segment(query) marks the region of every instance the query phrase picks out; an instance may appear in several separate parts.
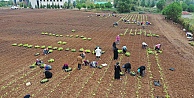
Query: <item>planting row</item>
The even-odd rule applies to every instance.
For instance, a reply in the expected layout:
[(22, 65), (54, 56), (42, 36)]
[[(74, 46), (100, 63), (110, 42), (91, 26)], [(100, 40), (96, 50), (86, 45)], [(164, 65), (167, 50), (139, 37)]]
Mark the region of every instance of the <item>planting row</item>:
[[(63, 35), (55, 34), (50, 33), (46, 33), (42, 32), (41, 34), (44, 35), (54, 36), (59, 37), (63, 37)], [(88, 38), (82, 35), (81, 36), (77, 35), (75, 35), (75, 39), (76, 38), (80, 38), (79, 37), (83, 39), (83, 40), (87, 40), (91, 41), (92, 39), (93, 38)], [(66, 37), (73, 38), (74, 36), (74, 35), (66, 35)]]
[(134, 14), (131, 14), (127, 15), (121, 19), (126, 23), (129, 24), (136, 24), (137, 21), (142, 22), (148, 21), (147, 20), (147, 15), (142, 15)]

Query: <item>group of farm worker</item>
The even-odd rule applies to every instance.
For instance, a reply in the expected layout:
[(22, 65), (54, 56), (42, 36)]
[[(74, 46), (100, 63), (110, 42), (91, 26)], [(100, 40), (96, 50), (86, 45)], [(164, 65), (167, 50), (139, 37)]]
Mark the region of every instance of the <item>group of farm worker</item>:
[[(81, 70), (81, 66), (83, 65), (88, 66), (86, 65), (90, 65), (90, 67), (95, 68), (97, 67), (98, 62), (96, 61), (95, 60), (90, 62), (89, 60), (86, 60), (86, 54), (84, 50), (83, 53), (79, 54), (79, 56), (77, 56), (78, 70)], [(101, 57), (100, 59), (102, 52), (102, 51), (100, 47), (98, 46), (94, 49), (95, 51), (96, 60), (101, 60)]]
[(49, 70), (53, 69), (52, 68), (52, 66), (47, 64), (43, 64), (45, 63), (41, 60), (40, 59), (36, 59), (35, 65), (40, 66), (40, 68), (44, 68), (45, 69), (44, 74), (45, 74), (45, 78), (52, 78), (52, 74)]
[[(121, 74), (120, 75), (121, 70), (119, 62), (118, 61), (115, 65), (114, 69), (115, 71), (114, 75), (114, 79), (122, 79), (120, 78)], [(141, 66), (137, 69), (137, 73), (140, 74), (141, 78), (142, 77), (144, 76), (146, 67), (145, 66)], [(128, 61), (127, 63), (122, 66), (122, 68), (125, 68), (125, 73), (129, 73), (130, 75), (131, 65)]]
[[(90, 62), (89, 60), (86, 60), (86, 54), (84, 50), (78, 57), (77, 55), (78, 70), (81, 70), (81, 66), (83, 65), (87, 66), (88, 65), (92, 68), (96, 68), (98, 63), (97, 61), (95, 61), (95, 60)], [(50, 65), (44, 64), (42, 60), (37, 59), (36, 61), (36, 65), (39, 65), (43, 67), (44, 69), (45, 67), (45, 76), (46, 78), (50, 78), (52, 77), (52, 73), (48, 70), (51, 70), (52, 67)], [(118, 58), (118, 50), (117, 45), (121, 44), (120, 43), (120, 35), (117, 35), (115, 40), (112, 45), (113, 53), (114, 53), (113, 60), (117, 60)], [(120, 79), (120, 74), (121, 70), (119, 64), (119, 63), (118, 61), (115, 65), (115, 79)], [(100, 60), (101, 60), (101, 56), (102, 52), (101, 48), (98, 46), (93, 50), (95, 50), (96, 60)], [(129, 62), (125, 64), (121, 67), (125, 68), (125, 72), (130, 73), (131, 65)], [(144, 76), (145, 70), (145, 66), (140, 66), (137, 71), (139, 74), (140, 72), (140, 76)], [(156, 51), (159, 51), (161, 47), (161, 44), (156, 44), (158, 45), (154, 45), (156, 46), (154, 47)], [(142, 49), (146, 49), (148, 46), (148, 44), (144, 42), (142, 42)], [(122, 47), (122, 52), (125, 53), (127, 52), (127, 47), (128, 46), (124, 45)], [(43, 54), (46, 55), (49, 53), (48, 47), (43, 50)], [(61, 68), (63, 69), (64, 69), (64, 70), (69, 68), (68, 65), (69, 64), (63, 64), (65, 65)]]
[[(113, 42), (112, 47), (114, 55), (113, 59), (116, 60), (118, 59), (118, 47), (117, 49), (116, 45), (120, 44), (120, 36), (118, 35), (117, 34), (115, 42)], [(118, 61), (115, 65), (114, 71), (115, 69), (115, 74), (114, 78), (116, 79), (120, 79), (120, 75), (121, 69), (119, 65), (119, 63)], [(137, 69), (137, 73), (141, 74), (139, 75), (143, 77), (144, 76), (146, 67), (145, 66), (141, 66)], [(124, 68), (125, 68), (125, 72), (128, 73), (130, 73), (131, 68), (131, 64), (128, 62), (121, 67)], [(156, 44), (154, 47), (154, 49), (158, 52), (160, 50), (161, 46), (161, 44)], [(142, 42), (142, 49), (146, 49), (148, 46), (149, 45), (145, 42)], [(125, 53), (127, 52), (127, 47), (128, 46), (124, 45), (122, 47), (122, 52)]]

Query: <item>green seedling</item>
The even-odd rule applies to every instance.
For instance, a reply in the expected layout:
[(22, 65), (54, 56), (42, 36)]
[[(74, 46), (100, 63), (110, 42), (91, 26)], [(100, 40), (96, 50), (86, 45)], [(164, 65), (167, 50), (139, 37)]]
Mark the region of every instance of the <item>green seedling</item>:
[(17, 43), (13, 43), (15, 44), (12, 44), (12, 46), (17, 46)]
[(61, 47), (59, 47), (58, 50), (61, 51), (64, 49)]
[(93, 39), (91, 38), (87, 38), (89, 41)]
[(63, 45), (66, 45), (68, 43), (66, 42), (62, 42)]
[(57, 47), (53, 47), (53, 50), (57, 50), (59, 48)]
[(65, 51), (69, 51), (70, 49), (71, 48), (66, 48)]
[(76, 52), (76, 49), (71, 49), (71, 52)]
[(40, 48), (40, 46), (39, 45), (35, 45), (34, 48)]
[(43, 49), (47, 46), (42, 45), (44, 46), (41, 46), (41, 49)]
[(84, 48), (80, 48), (79, 51), (79, 52), (83, 52), (84, 50)]
[(61, 44), (62, 44), (62, 41), (59, 41), (56, 43)]
[(81, 39), (85, 40), (88, 38), (85, 37)]
[(17, 45), (20, 47), (24, 45), (21, 43)]

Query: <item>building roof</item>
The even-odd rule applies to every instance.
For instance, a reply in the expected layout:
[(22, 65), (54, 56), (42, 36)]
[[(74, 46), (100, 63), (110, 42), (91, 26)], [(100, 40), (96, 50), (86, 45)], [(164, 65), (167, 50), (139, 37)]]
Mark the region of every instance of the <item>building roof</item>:
[(8, 0), (0, 0), (1, 1), (10, 1)]
[(104, 4), (109, 2), (94, 2), (94, 4)]

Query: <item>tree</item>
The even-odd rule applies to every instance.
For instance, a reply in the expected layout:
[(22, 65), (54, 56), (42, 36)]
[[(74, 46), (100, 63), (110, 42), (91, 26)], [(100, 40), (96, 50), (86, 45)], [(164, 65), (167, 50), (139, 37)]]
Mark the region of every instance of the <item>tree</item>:
[(53, 10), (55, 7), (53, 2), (51, 6)]
[(142, 0), (141, 3), (142, 8), (143, 7), (146, 6), (145, 1), (146, 0)]
[(60, 6), (59, 3), (58, 3), (57, 7), (59, 10)]
[(95, 8), (100, 8), (100, 4), (97, 3), (95, 6)]
[(150, 7), (151, 3), (151, 1), (149, 0), (148, 1), (146, 5), (146, 7)]
[(163, 10), (163, 9), (165, 5), (165, 1), (164, 0), (160, 0), (156, 5), (159, 10)]
[(128, 12), (130, 12), (131, 8), (131, 4), (130, 6), (131, 2), (132, 4), (131, 0), (120, 0), (118, 6), (117, 10), (121, 13)]
[(187, 11), (188, 7), (188, 5), (184, 2), (183, 1), (182, 6), (183, 11)]
[(77, 0), (76, 1), (76, 3), (80, 3), (83, 4), (81, 3), (86, 3), (86, 0), (78, 0), (78, 2), (77, 1)]
[(152, 0), (152, 2), (150, 6), (150, 7), (154, 7), (155, 6), (155, 2), (156, 1)]
[(57, 9), (57, 5), (55, 4), (54, 3), (54, 8)]
[(86, 8), (86, 4), (84, 2), (82, 5), (83, 8)]
[(50, 9), (51, 7), (51, 5), (49, 4), (47, 4), (47, 8)]
[(20, 2), (19, 5), (21, 7), (23, 7), (23, 2)]
[(43, 8), (43, 5), (41, 3), (40, 8)]
[(28, 5), (24, 4), (24, 8), (27, 8), (27, 6)]
[(112, 8), (112, 4), (109, 2), (107, 3), (105, 3), (105, 7), (108, 8)]
[(190, 4), (188, 8), (189, 13), (190, 12), (194, 12), (194, 4)]
[(172, 3), (163, 9), (162, 14), (167, 16), (168, 20), (169, 19), (171, 18), (173, 21), (178, 22), (178, 18), (181, 17), (182, 13), (182, 8), (180, 4), (181, 3), (175, 2), (173, 3)]
[(100, 4), (100, 8), (103, 8), (101, 9), (105, 8), (105, 4)]
[(189, 5), (193, 2), (190, 0), (185, 0), (185, 2), (188, 6)]
[(66, 9), (68, 5), (66, 1), (63, 6), (65, 9)]
[(67, 9), (71, 8), (70, 7), (71, 2), (72, 1), (68, 0), (67, 5)]
[(29, 2), (28, 7), (31, 8), (32, 8), (31, 2)]
[(75, 9), (76, 5), (76, 2), (74, 0), (73, 2), (73, 6)]
[(113, 4), (114, 8), (116, 8), (118, 7), (118, 0), (114, 0), (114, 6)]
[(76, 8), (78, 8), (80, 10), (82, 6), (81, 2), (80, 4), (79, 2), (76, 6)]
[(91, 1), (89, 0), (87, 0), (85, 4), (86, 4), (86, 8), (90, 7)]
[(95, 7), (93, 3), (92, 3), (89, 5), (91, 9), (94, 9)]

